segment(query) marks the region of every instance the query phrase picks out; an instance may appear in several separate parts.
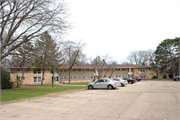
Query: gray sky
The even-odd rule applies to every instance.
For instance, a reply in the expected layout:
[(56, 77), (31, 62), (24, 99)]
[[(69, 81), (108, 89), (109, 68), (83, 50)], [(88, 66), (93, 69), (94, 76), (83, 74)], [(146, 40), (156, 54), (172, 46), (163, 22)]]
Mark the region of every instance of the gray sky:
[(68, 4), (71, 15), (69, 19), (73, 24), (74, 28), (69, 30), (68, 31), (68, 35), (66, 35), (64, 39), (69, 40), (77, 40), (81, 39), (89, 45), (84, 49), (84, 53), (89, 57), (93, 57), (97, 55), (97, 53), (103, 55), (109, 54), (115, 60), (118, 62), (125, 60), (128, 55), (131, 51), (139, 50), (156, 49), (160, 42), (167, 38), (174, 38), (180, 36), (180, 0), (65, 0)]

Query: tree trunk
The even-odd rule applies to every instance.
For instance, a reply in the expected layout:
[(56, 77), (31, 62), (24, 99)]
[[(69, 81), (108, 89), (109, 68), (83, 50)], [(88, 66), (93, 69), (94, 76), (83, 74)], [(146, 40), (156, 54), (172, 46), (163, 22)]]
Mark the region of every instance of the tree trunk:
[(43, 87), (44, 76), (45, 70), (43, 65), (42, 74), (42, 79), (41, 84)]
[(22, 75), (21, 86), (23, 84), (24, 72), (24, 66), (22, 66)]
[(53, 72), (52, 83), (52, 87), (54, 87), (54, 69), (53, 71), (52, 74)]
[(156, 67), (156, 75), (158, 79), (158, 69)]
[(71, 70), (69, 68), (69, 85), (71, 82), (71, 77), (70, 79), (71, 74)]

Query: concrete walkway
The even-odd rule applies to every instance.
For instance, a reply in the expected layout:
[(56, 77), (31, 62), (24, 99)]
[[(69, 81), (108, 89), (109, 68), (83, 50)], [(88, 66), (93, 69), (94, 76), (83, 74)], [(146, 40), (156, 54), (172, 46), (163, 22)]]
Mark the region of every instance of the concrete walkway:
[(54, 83), (57, 85), (68, 86), (87, 86), (85, 85), (71, 85), (58, 83)]

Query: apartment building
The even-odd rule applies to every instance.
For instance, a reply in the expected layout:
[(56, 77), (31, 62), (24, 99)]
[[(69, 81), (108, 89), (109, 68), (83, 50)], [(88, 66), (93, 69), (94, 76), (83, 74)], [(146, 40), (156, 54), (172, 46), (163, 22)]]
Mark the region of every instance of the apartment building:
[[(86, 64), (82, 64), (80, 65), (74, 65), (71, 71), (70, 70), (70, 75), (71, 83), (87, 82), (91, 82), (95, 79), (98, 80), (96, 79), (104, 77), (109, 78), (107, 77), (116, 78), (120, 78), (137, 76), (141, 76), (141, 78), (146, 79), (150, 79), (157, 74), (154, 71), (151, 66), (137, 65), (125, 65), (117, 64), (114, 66), (106, 65), (99, 67), (98, 67), (94, 65)], [(11, 67), (11, 80), (13, 81), (17, 80), (16, 79), (17, 74), (23, 82), (23, 84), (40, 84), (42, 79), (42, 72), (40, 69), (30, 68), (25, 68), (24, 77), (23, 79), (22, 76), (22, 70), (17, 67), (13, 67), (12, 69)], [(69, 65), (65, 64), (63, 65), (62, 65), (59, 72), (54, 74), (55, 80), (55, 82), (62, 83), (68, 83), (69, 79)], [(43, 83), (46, 84), (51, 84), (52, 82), (52, 73), (48, 72), (50, 71), (45, 71), (44, 79)]]

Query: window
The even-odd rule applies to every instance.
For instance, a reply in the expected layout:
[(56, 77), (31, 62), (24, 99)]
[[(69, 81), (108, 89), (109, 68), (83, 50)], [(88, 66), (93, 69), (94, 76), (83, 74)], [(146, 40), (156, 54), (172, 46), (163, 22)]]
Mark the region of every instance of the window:
[(121, 77), (121, 75), (116, 75), (116, 77)]
[(142, 79), (145, 78), (145, 74), (141, 74), (141, 77)]
[(85, 76), (79, 76), (79, 79), (85, 79)]
[(76, 76), (71, 76), (71, 79), (76, 79)]
[(149, 68), (149, 70), (152, 70), (152, 68)]
[(87, 69), (87, 71), (94, 71), (91, 69)]
[(104, 82), (109, 82), (109, 80), (105, 79), (104, 78)]
[(20, 80), (25, 80), (25, 77), (20, 77)]
[(71, 71), (76, 71), (76, 69), (72, 69)]
[(113, 78), (113, 75), (110, 75), (107, 77), (112, 78)]
[(67, 79), (67, 76), (60, 76), (60, 79)]
[(101, 79), (96, 82), (105, 82), (103, 81), (105, 80)]
[(106, 71), (106, 69), (103, 70)]
[(145, 69), (143, 68), (141, 68), (141, 72), (145, 72)]
[(67, 71), (67, 69), (63, 69), (60, 71), (65, 72)]
[(123, 77), (127, 77), (126, 73), (124, 76), (123, 74)]
[(93, 76), (87, 76), (88, 79), (93, 79)]
[(84, 69), (78, 69), (78, 71), (84, 71)]
[(116, 71), (120, 71), (120, 68), (116, 68)]
[(17, 72), (22, 72), (22, 69), (17, 69)]
[(41, 74), (41, 70), (40, 69), (36, 69), (32, 72), (35, 74)]
[(122, 68), (122, 71), (127, 71), (127, 68)]
[(150, 73), (150, 76), (153, 76), (153, 73)]
[(33, 77), (33, 81), (34, 83), (39, 82), (41, 82), (41, 77)]

